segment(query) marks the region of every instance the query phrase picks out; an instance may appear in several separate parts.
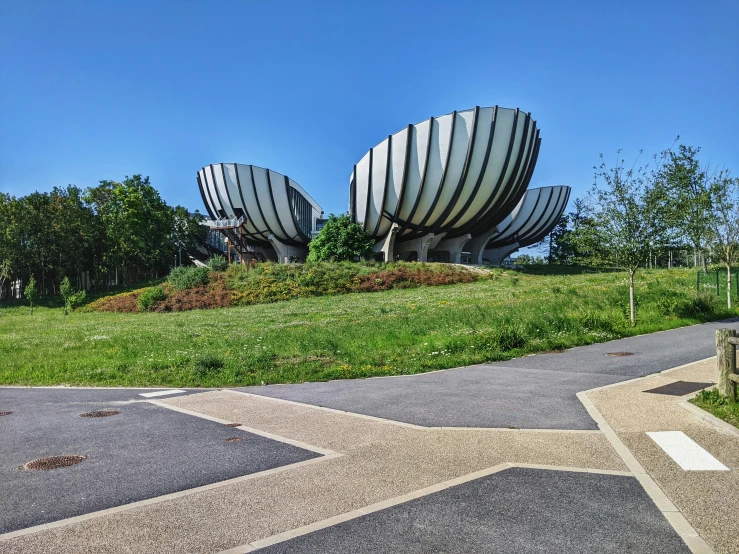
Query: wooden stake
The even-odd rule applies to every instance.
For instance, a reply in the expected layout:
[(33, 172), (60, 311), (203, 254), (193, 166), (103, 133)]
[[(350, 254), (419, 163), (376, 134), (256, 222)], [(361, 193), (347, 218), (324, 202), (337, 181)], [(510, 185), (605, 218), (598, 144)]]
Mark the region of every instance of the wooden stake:
[(730, 329), (719, 329), (715, 331), (716, 337), (717, 360), (718, 372), (718, 381), (717, 390), (722, 395), (736, 400), (736, 383), (729, 377), (735, 374), (736, 364), (736, 351), (734, 345), (730, 343), (729, 339), (736, 336), (735, 331)]

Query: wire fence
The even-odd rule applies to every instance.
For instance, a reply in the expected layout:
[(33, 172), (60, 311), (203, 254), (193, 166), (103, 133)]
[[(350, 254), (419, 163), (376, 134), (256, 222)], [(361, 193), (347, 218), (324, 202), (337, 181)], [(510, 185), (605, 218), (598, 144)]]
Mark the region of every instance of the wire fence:
[(732, 270), (731, 279), (729, 283), (726, 269), (719, 268), (706, 272), (698, 271), (696, 278), (696, 292), (709, 292), (717, 295), (726, 294), (727, 286), (731, 288), (732, 296), (739, 296), (739, 269)]

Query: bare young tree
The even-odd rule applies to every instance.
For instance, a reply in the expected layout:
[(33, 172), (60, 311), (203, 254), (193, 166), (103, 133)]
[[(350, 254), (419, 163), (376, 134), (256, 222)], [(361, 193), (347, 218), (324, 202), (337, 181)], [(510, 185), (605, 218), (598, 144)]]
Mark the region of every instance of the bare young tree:
[(595, 167), (595, 180), (586, 200), (585, 214), (588, 224), (583, 226), (577, 231), (575, 239), (579, 248), (589, 262), (595, 265), (618, 267), (627, 271), (629, 276), (629, 303), (631, 324), (636, 325), (634, 278), (637, 270), (647, 262), (652, 251), (666, 243), (667, 230), (664, 214), (667, 203), (666, 191), (655, 183), (657, 170), (650, 169), (648, 165), (626, 168), (624, 159), (620, 159), (614, 167), (608, 167), (601, 154), (601, 164)]
[(739, 178), (732, 178), (729, 170), (720, 170), (710, 180), (708, 188), (710, 194), (711, 214), (709, 221), (708, 232), (712, 243), (712, 255), (714, 260), (724, 265), (727, 271), (727, 307), (732, 308), (731, 289), (731, 271), (739, 259)]

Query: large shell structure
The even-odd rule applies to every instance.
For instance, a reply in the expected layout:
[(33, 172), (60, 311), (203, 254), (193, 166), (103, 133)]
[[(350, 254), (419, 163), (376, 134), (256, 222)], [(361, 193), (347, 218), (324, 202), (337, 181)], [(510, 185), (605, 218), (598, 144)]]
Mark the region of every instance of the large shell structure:
[(315, 220), (323, 215), (320, 206), (294, 181), (286, 176), (266, 168), (234, 163), (218, 163), (203, 167), (197, 174), (198, 183), (203, 201), (211, 218), (215, 220), (244, 218), (241, 230), (245, 239), (251, 244), (270, 246), (270, 235), (288, 245), (302, 246), (308, 244), (315, 229)]
[(499, 224), (520, 201), (529, 184), (537, 158), (540, 144), (539, 131), (530, 114), (513, 108), (479, 107), (458, 111), (411, 125), (390, 136), (373, 148), (355, 165), (350, 181), (350, 214), (375, 238), (382, 238), (397, 224), (397, 241), (404, 241), (430, 233), (443, 234), (448, 238), (469, 234), (476, 235)]

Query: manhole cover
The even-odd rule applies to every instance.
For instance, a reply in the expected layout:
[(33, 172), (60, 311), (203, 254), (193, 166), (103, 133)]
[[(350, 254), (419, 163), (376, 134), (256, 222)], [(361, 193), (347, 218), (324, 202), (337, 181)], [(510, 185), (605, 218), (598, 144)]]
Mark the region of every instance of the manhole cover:
[(227, 439), (226, 438), (226, 442), (236, 442), (243, 441), (243, 438), (239, 437), (232, 437)]
[(243, 424), (239, 423), (230, 423), (225, 425), (228, 427), (235, 428), (240, 426)]
[(5, 416), (10, 415), (14, 412), (10, 411), (0, 411), (0, 416)]
[(120, 414), (120, 411), (116, 410), (100, 410), (98, 411), (93, 411), (80, 414), (79, 418), (80, 417), (87, 418), (98, 418), (103, 417), (114, 416)]
[(71, 466), (79, 463), (86, 459), (88, 456), (74, 455), (58, 455), (60, 456), (55, 456), (40, 458), (29, 462), (23, 465), (23, 469), (30, 470), (48, 470)]
[(630, 356), (634, 354), (631, 352), (610, 352), (606, 354), (607, 356), (618, 357)]

